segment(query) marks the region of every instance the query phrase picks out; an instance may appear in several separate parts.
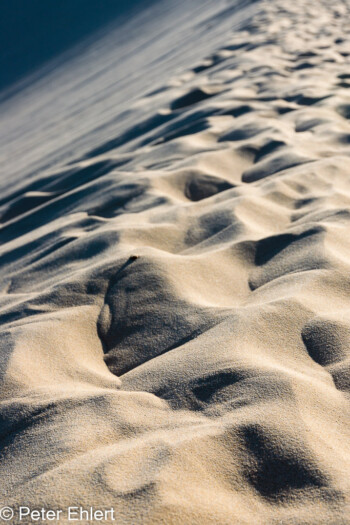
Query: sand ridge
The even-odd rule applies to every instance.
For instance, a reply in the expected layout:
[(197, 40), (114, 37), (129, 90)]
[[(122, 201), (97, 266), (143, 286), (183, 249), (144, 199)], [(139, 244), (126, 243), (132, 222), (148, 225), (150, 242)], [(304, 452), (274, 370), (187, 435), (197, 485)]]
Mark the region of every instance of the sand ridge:
[[(49, 167), (38, 176), (20, 181), (0, 202), (0, 318), (2, 322), (0, 404), (2, 441), (0, 471), (2, 501), (9, 505), (54, 508), (76, 505), (115, 508), (119, 524), (231, 524), (340, 525), (349, 523), (349, 398), (350, 376), (349, 242), (347, 236), (350, 215), (349, 142), (350, 133), (349, 2), (275, 1), (254, 3), (254, 14), (218, 48), (132, 104), (115, 135), (96, 142), (70, 163)], [(217, 16), (233, 17), (236, 11), (227, 9)]]

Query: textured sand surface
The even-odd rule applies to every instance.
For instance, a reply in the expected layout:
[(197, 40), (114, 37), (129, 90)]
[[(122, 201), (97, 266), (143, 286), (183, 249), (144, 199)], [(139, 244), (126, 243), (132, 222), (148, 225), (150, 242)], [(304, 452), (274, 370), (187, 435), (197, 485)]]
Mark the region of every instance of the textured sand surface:
[(115, 508), (118, 524), (343, 525), (349, 523), (350, 430), (349, 425), (350, 350), (350, 7), (349, 1), (274, 0), (238, 5), (222, 1), (182, 1), (170, 3), (157, 2), (133, 17), (120, 29), (113, 28), (46, 69), (11, 97), (2, 97), (0, 232), (1, 418), (0, 503), (53, 509), (76, 505)]

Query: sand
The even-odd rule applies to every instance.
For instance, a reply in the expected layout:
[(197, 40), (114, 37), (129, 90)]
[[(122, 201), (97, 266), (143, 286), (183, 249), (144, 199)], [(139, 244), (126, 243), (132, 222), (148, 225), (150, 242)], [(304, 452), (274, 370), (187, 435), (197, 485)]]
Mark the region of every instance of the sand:
[(0, 262), (1, 375), (0, 390), (1, 441), (0, 502), (15, 508), (12, 523), (35, 523), (19, 517), (19, 506), (64, 510), (55, 523), (70, 523), (65, 510), (70, 506), (115, 510), (116, 520), (81, 519), (79, 523), (157, 524), (342, 525), (349, 523), (350, 256), (350, 160), (350, 5), (348, 1), (274, 0), (237, 5), (220, 2), (154, 3), (120, 28), (113, 28), (45, 68), (1, 99), (5, 134), (1, 137)]

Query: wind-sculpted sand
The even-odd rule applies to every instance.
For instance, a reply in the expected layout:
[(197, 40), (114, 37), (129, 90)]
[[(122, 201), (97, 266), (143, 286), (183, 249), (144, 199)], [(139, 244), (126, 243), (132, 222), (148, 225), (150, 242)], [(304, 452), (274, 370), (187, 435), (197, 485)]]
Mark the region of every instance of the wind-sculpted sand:
[[(95, 116), (96, 129), (79, 142), (71, 122), (64, 134), (65, 145), (55, 150), (54, 134), (44, 129), (40, 146), (30, 123), (39, 117), (29, 98), (22, 101), (28, 129), (16, 153), (16, 132), (8, 149), (11, 164), (27, 162), (28, 172), (7, 177), (0, 204), (1, 350), (1, 500), (6, 506), (56, 509), (76, 505), (115, 509), (118, 524), (166, 524), (343, 525), (349, 522), (350, 264), (350, 5), (347, 1), (275, 0), (254, 3), (236, 28), (221, 32), (222, 43), (206, 52), (181, 69), (179, 62), (168, 80), (132, 100), (128, 107)], [(207, 31), (223, 20), (232, 26), (238, 10), (225, 6), (206, 24)], [(79, 145), (76, 156), (67, 150), (70, 132)], [(110, 124), (108, 133), (103, 130), (103, 119)], [(47, 146), (47, 158), (40, 157)]]

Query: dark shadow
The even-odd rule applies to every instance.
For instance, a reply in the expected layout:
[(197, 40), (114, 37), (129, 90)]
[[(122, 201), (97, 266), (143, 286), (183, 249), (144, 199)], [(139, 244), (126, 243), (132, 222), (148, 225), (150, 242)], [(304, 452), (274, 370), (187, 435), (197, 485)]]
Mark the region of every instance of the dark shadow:
[(323, 472), (315, 465), (310, 452), (301, 448), (301, 443), (293, 443), (284, 438), (271, 435), (259, 425), (246, 425), (243, 431), (244, 442), (252, 458), (249, 469), (247, 469), (246, 476), (258, 492), (265, 498), (276, 498), (291, 497), (294, 491), (315, 489), (327, 486), (327, 479)]
[(264, 265), (294, 243), (302, 241), (305, 239), (308, 243), (310, 242), (309, 238), (315, 235), (322, 233), (323, 229), (318, 225), (299, 234), (293, 233), (285, 233), (265, 238), (257, 242), (256, 248), (255, 263), (258, 267)]
[(205, 174), (198, 173), (194, 173), (189, 176), (185, 190), (185, 194), (188, 199), (194, 202), (202, 200), (227, 190), (233, 188), (232, 184), (224, 180), (214, 176)]
[(301, 336), (306, 349), (311, 358), (318, 364), (322, 366), (326, 366), (337, 362), (341, 362), (346, 356), (346, 351), (350, 338), (350, 332), (348, 328), (340, 323), (320, 319), (316, 319), (308, 324), (303, 328)]
[(214, 95), (204, 91), (200, 88), (194, 88), (194, 89), (182, 96), (174, 100), (171, 104), (171, 109), (174, 110), (182, 109), (195, 104), (212, 97)]

